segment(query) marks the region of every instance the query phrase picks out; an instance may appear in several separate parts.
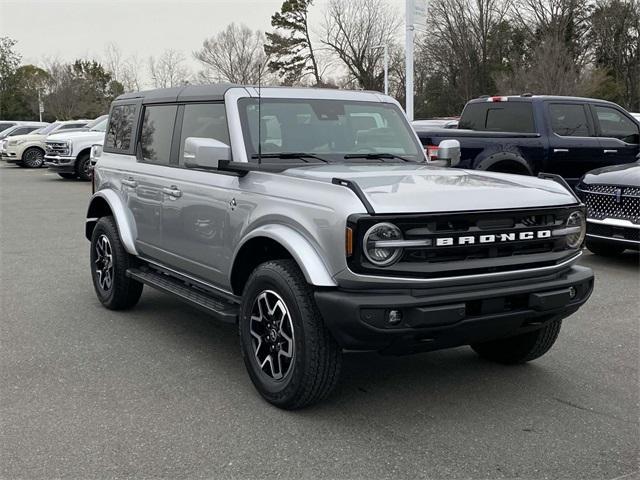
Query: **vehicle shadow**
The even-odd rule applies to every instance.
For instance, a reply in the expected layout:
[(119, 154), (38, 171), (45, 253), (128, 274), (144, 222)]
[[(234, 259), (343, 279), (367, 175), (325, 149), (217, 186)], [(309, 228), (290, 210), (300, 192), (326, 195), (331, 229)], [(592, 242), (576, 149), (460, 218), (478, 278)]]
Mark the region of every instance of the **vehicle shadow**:
[(612, 266), (631, 269), (638, 269), (640, 266), (640, 251), (627, 250), (620, 255), (608, 257), (594, 254), (589, 251), (590, 250), (585, 249), (583, 258), (581, 259), (581, 263), (587, 266), (593, 267), (606, 266)]

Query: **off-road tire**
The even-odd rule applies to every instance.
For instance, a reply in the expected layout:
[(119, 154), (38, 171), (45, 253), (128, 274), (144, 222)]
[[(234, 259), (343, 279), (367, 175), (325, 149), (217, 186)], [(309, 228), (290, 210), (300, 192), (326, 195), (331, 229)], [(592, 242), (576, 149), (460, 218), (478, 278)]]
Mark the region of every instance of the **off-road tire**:
[(80, 180), (87, 181), (91, 180), (90, 171), (86, 168), (90, 167), (90, 157), (89, 153), (84, 153), (77, 158), (75, 166), (76, 175)]
[[(136, 258), (128, 253), (121, 242), (116, 223), (111, 215), (99, 219), (92, 233), (90, 257), (92, 278), (96, 294), (101, 303), (107, 308), (113, 310), (122, 310), (131, 308), (139, 301), (144, 285), (126, 276), (126, 270), (137, 265)], [(104, 289), (100, 284), (96, 263), (98, 256), (96, 245), (101, 236), (105, 236), (110, 244), (113, 268), (111, 289)]]
[[(251, 380), (259, 392), (267, 401), (280, 408), (291, 410), (305, 407), (325, 399), (332, 391), (338, 382), (342, 360), (341, 349), (326, 327), (314, 300), (313, 289), (306, 281), (294, 260), (276, 260), (264, 263), (257, 267), (248, 280), (244, 289), (239, 326), (240, 341), (243, 358)], [(293, 335), (294, 354), (287, 373), (281, 380), (276, 380), (261, 368), (257, 360), (258, 354), (251, 331), (252, 313), (261, 294), (268, 291), (275, 292), (283, 301), (290, 315)]]
[(23, 152), (22, 157), (22, 162), (24, 167), (29, 168), (41, 168), (44, 164), (44, 152), (40, 149), (36, 147), (30, 147)]
[(59, 176), (64, 179), (74, 179), (78, 176), (74, 173), (58, 173)]
[(546, 353), (554, 344), (559, 334), (561, 328), (562, 320), (553, 320), (542, 328), (534, 331), (511, 337), (471, 345), (471, 347), (479, 356), (489, 360), (504, 364), (522, 364), (537, 359)]
[(593, 253), (600, 256), (611, 257), (619, 256), (624, 252), (625, 248), (624, 246), (617, 245), (610, 242), (603, 242), (590, 239), (586, 239), (586, 245), (587, 249)]

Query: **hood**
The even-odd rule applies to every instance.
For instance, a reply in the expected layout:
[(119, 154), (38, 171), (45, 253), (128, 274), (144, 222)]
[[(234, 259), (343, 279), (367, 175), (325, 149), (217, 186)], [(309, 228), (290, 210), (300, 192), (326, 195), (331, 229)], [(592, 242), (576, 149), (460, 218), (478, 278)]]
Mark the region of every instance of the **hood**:
[(103, 141), (106, 132), (92, 131), (85, 130), (83, 131), (74, 131), (55, 133), (52, 134), (47, 137), (47, 140), (56, 141), (76, 140), (89, 141)]
[(28, 134), (24, 135), (18, 135), (6, 138), (10, 141), (14, 143), (14, 145), (17, 140), (32, 142), (30, 141), (43, 141), (46, 136), (47, 135), (31, 134)]
[(441, 212), (544, 207), (573, 204), (577, 203), (573, 195), (557, 182), (526, 176), (450, 168), (441, 168), (424, 165), (346, 165), (342, 164), (303, 167), (286, 170), (283, 174), (296, 177), (328, 182), (334, 178), (355, 181), (359, 186), (377, 214)]
[(589, 172), (582, 178), (582, 183), (589, 184), (623, 185), (634, 186), (640, 186), (640, 162), (634, 162), (636, 163), (618, 165), (597, 169)]

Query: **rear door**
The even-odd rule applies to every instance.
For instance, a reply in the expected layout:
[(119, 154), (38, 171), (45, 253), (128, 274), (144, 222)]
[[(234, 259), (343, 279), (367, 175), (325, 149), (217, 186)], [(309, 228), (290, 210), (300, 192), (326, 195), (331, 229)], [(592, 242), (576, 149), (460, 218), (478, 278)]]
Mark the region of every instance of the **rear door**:
[(628, 115), (620, 109), (610, 106), (594, 104), (592, 110), (596, 126), (596, 130), (599, 140), (601, 148), (601, 165), (603, 166), (627, 163), (631, 163), (635, 161), (640, 149), (640, 126)]
[(134, 192), (129, 198), (129, 207), (135, 220), (137, 232), (136, 247), (144, 256), (161, 261), (167, 261), (167, 256), (162, 247), (162, 206), (165, 193), (172, 186), (171, 179), (173, 169), (170, 165), (172, 139), (177, 110), (177, 105), (144, 105), (136, 151), (137, 163), (132, 169), (130, 177), (125, 180), (126, 186)]
[(557, 174), (563, 177), (571, 184), (575, 184), (582, 175), (588, 171), (601, 165), (601, 146), (599, 140), (596, 136), (588, 105), (582, 103), (560, 102), (547, 103), (546, 113), (549, 131), (549, 159), (546, 170), (549, 173)]

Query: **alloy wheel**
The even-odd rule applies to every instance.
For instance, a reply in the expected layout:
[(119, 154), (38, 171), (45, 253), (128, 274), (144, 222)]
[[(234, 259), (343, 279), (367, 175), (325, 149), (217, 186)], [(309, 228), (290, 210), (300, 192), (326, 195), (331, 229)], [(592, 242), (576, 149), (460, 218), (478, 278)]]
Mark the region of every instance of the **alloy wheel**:
[(97, 240), (95, 246), (96, 259), (94, 263), (99, 285), (102, 290), (109, 291), (113, 284), (114, 269), (113, 268), (113, 257), (111, 243), (106, 235), (102, 234)]
[(283, 299), (275, 291), (267, 290), (260, 293), (256, 298), (252, 307), (250, 323), (250, 331), (255, 359), (262, 372), (275, 381), (284, 379), (291, 370), (293, 365), (295, 352), (293, 323), (288, 309)]
[(30, 149), (25, 153), (23, 161), (28, 166), (33, 168), (40, 167), (43, 162), (43, 155), (39, 150), (35, 149)]

